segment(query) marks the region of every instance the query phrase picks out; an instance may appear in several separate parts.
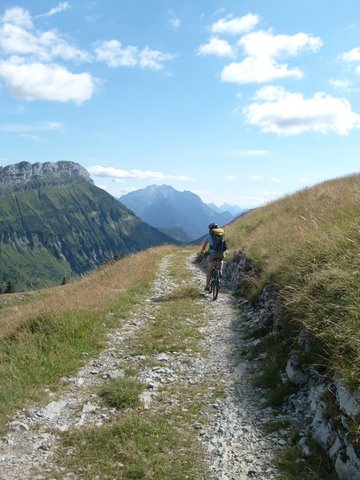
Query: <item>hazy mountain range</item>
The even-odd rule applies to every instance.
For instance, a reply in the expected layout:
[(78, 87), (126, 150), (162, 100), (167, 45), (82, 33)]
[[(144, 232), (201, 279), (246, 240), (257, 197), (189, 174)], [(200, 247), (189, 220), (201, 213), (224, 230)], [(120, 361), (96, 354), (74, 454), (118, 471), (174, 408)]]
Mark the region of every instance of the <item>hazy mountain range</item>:
[(208, 206), (216, 212), (226, 212), (230, 213), (233, 217), (236, 217), (242, 214), (248, 210), (249, 209), (240, 208), (239, 206), (235, 205), (226, 204), (226, 203), (220, 206), (217, 206), (213, 203), (208, 204)]
[(152, 185), (145, 188), (126, 194), (118, 199), (134, 212), (142, 220), (182, 242), (187, 242), (195, 240), (207, 233), (209, 223), (214, 222), (220, 225), (224, 225), (232, 221), (237, 214), (242, 212), (239, 207), (229, 207), (232, 212), (224, 210), (224, 207), (217, 207), (213, 204), (209, 205), (205, 204), (199, 196), (189, 191), (185, 191), (181, 192), (168, 185)]
[(77, 163), (64, 161), (55, 163), (50, 162), (33, 164), (26, 162), (0, 167), (0, 293), (11, 283), (18, 291), (31, 288), (36, 289), (58, 284), (62, 281), (83, 273), (116, 257), (166, 243), (186, 243), (199, 238), (206, 233), (210, 222), (224, 225), (232, 221), (235, 215), (242, 212), (237, 207), (226, 205), (220, 207), (206, 205), (197, 195), (188, 191), (180, 192), (167, 185), (153, 185), (116, 199), (105, 191), (95, 186), (87, 171)]

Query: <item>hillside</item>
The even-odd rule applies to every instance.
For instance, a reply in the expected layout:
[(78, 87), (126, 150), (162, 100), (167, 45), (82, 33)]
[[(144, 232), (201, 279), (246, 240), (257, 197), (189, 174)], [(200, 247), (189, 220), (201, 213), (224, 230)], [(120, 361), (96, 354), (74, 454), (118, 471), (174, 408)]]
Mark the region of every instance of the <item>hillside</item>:
[[(268, 402), (272, 407), (286, 411), (296, 404), (298, 442), (291, 445), (280, 461), (288, 473), (281, 478), (289, 480), (299, 478), (292, 465), (307, 462), (310, 454), (315, 460), (315, 446), (320, 446), (335, 467), (337, 480), (360, 479), (360, 331), (359, 327), (360, 291), (360, 222), (359, 207), (360, 175), (353, 175), (326, 182), (252, 211), (230, 225), (227, 230), (231, 244), (241, 248), (234, 257), (236, 274), (242, 278), (235, 287), (241, 302), (248, 302), (249, 308), (246, 325), (252, 342), (252, 351), (249, 356), (263, 359), (256, 381), (257, 385), (269, 390)], [(336, 478), (323, 472), (321, 476), (309, 475), (308, 479), (323, 478)]]
[(116, 256), (126, 255), (156, 245), (173, 242), (173, 240), (140, 220), (127, 208), (106, 192), (94, 185), (85, 169), (71, 162), (46, 163), (32, 165), (26, 162), (0, 169), (0, 288), (5, 289), (9, 281), (18, 290), (48, 286), (61, 283), (63, 278), (68, 280), (71, 276), (82, 274)]
[(193, 193), (188, 191), (181, 192), (168, 185), (153, 185), (143, 189), (132, 192), (122, 196), (119, 200), (129, 208), (144, 221), (181, 241), (186, 242), (197, 239), (207, 232), (209, 223), (215, 222), (221, 225), (226, 224), (234, 218), (229, 212), (215, 211), (201, 201), (200, 197)]
[[(170, 478), (174, 470), (179, 478), (211, 479), (225, 472), (229, 479), (244, 476), (283, 480), (339, 480), (358, 479), (360, 475), (360, 392), (359, 266), (360, 223), (359, 206), (360, 174), (320, 184), (254, 210), (235, 220), (226, 229), (230, 244), (225, 270), (226, 284), (221, 286), (219, 301), (214, 303), (203, 291), (205, 273), (189, 262), (198, 249), (192, 248), (161, 247), (129, 256), (95, 271), (72, 283), (43, 291), (0, 296), (0, 354), (4, 360), (0, 380), (2, 387), (0, 422), (4, 426), (15, 410), (38, 400), (47, 407), (34, 406), (16, 413), (14, 431), (8, 431), (3, 447), (3, 468), (14, 477), (22, 468), (31, 474), (25, 460), (31, 447), (39, 475), (45, 471), (95, 475), (127, 479), (137, 477), (155, 480)], [(34, 434), (46, 451), (52, 452), (49, 458), (34, 451)], [(16, 432), (16, 422), (25, 425), (22, 432)], [(52, 435), (54, 424), (59, 431), (56, 441)], [(67, 387), (59, 387), (60, 377)], [(11, 454), (17, 444), (16, 458)]]
[(260, 274), (256, 282), (249, 279), (246, 289), (254, 298), (269, 281), (286, 307), (287, 315), (295, 319), (298, 324), (310, 331), (324, 343), (325, 347), (330, 349), (333, 364), (347, 378), (360, 386), (360, 331), (358, 327), (360, 304), (359, 290), (360, 274), (360, 258), (359, 254), (360, 238), (360, 221), (359, 208), (360, 174), (332, 180), (289, 196), (253, 211), (231, 224), (228, 229), (228, 235), (232, 244), (242, 247), (247, 256)]

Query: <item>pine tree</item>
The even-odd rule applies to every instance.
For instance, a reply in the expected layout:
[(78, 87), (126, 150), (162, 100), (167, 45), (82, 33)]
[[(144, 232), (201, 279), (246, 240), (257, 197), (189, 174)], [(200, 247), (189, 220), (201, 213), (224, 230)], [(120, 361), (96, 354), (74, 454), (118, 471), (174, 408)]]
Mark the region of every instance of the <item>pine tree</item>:
[(14, 293), (15, 291), (15, 286), (13, 282), (9, 281), (8, 281), (6, 285), (6, 287), (4, 291), (4, 293)]

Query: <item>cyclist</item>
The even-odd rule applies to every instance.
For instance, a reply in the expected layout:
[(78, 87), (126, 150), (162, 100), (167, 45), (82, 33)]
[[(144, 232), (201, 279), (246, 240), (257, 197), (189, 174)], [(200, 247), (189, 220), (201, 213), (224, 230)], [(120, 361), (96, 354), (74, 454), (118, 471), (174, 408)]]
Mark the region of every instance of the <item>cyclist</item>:
[(208, 254), (209, 252), (207, 273), (205, 291), (209, 291), (211, 277), (212, 267), (213, 269), (214, 260), (218, 258), (221, 259), (220, 276), (222, 276), (224, 252), (215, 251), (214, 248), (215, 241), (214, 234), (211, 232), (216, 228), (218, 228), (217, 224), (212, 223), (208, 226), (209, 230), (209, 233), (201, 246), (200, 255), (204, 255), (209, 245)]

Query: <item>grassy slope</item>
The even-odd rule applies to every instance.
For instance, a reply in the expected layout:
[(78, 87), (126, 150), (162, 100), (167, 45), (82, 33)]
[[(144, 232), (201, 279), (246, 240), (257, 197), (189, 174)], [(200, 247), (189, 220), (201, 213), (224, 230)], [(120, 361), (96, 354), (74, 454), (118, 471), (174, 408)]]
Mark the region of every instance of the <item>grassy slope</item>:
[(14, 409), (24, 405), (24, 402), (38, 400), (44, 395), (43, 387), (55, 388), (61, 376), (70, 375), (75, 372), (83, 361), (83, 351), (93, 356), (101, 348), (107, 330), (125, 319), (130, 309), (144, 298), (154, 277), (160, 258), (167, 250), (159, 248), (127, 257), (119, 261), (100, 269), (81, 279), (66, 285), (31, 293), (0, 295), (0, 430), (4, 425), (7, 417)]
[(228, 227), (228, 235), (232, 245), (237, 248), (242, 247), (247, 255), (254, 262), (261, 273), (259, 285), (251, 286), (251, 294), (256, 296), (261, 286), (270, 280), (279, 293), (286, 316), (319, 338), (327, 350), (331, 363), (354, 388), (360, 384), (360, 298), (359, 291), (360, 269), (360, 175), (354, 175), (324, 183), (312, 188), (303, 190), (294, 195), (287, 197), (251, 212)]

